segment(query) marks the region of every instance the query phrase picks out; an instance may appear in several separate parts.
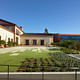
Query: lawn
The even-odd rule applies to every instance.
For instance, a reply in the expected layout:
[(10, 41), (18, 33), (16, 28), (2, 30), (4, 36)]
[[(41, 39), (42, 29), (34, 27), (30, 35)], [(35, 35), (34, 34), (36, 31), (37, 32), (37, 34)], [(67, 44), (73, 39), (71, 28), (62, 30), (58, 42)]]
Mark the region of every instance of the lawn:
[[(0, 54), (0, 64), (11, 65), (21, 65), (21, 62), (25, 60), (27, 58), (37, 58), (35, 59), (42, 58), (49, 58), (50, 57), (48, 53), (51, 53), (60, 52), (60, 50), (56, 50), (52, 51), (49, 50), (45, 51), (47, 50), (43, 50), (37, 51), (39, 50), (35, 51), (37, 49), (33, 50), (34, 49), (30, 50), (26, 50), (23, 52), (18, 51), (16, 52), (9, 52), (4, 54)], [(1, 66), (0, 69), (1, 72), (6, 72), (7, 71), (7, 67), (5, 67)], [(10, 71), (16, 71), (17, 67), (10, 67)], [(16, 55), (13, 55), (14, 54)], [(18, 55), (17, 56), (17, 54), (18, 54)]]
[[(43, 71), (47, 72), (45, 71), (49, 72), (53, 71), (54, 72), (61, 71), (61, 72), (65, 71), (69, 71), (70, 66), (71, 67), (74, 67), (75, 66), (80, 68), (80, 60), (77, 59), (69, 56), (66, 54), (62, 52), (58, 49), (56, 50), (57, 49), (52, 50), (54, 49), (46, 50), (40, 49), (38, 50), (37, 48), (33, 48), (35, 49), (26, 50), (22, 52), (19, 51), (15, 52), (11, 52), (3, 54), (0, 54), (0, 64), (9, 65), (21, 65), (17, 67), (10, 67), (10, 71), (13, 72), (17, 72), (15, 71), (20, 72), (33, 72), (31, 71), (35, 72), (39, 72)], [(7, 67), (0, 66), (0, 72), (7, 72)], [(31, 67), (33, 68), (30, 68)]]

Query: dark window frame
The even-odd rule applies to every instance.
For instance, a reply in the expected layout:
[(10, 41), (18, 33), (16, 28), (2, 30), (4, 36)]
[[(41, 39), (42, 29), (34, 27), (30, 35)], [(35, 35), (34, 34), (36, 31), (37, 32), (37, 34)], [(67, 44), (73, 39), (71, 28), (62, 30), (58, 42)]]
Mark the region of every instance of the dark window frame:
[(0, 35), (0, 39), (1, 41), (1, 37)]
[(10, 38), (8, 38), (8, 43), (10, 40)]

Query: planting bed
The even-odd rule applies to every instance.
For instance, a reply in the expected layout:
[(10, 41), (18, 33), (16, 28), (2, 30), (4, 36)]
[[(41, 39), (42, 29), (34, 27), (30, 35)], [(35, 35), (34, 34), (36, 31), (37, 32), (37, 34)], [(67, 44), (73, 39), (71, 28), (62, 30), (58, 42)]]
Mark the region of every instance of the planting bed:
[(23, 61), (21, 65), (17, 70), (17, 72), (43, 72), (41, 71), (50, 72), (55, 72), (62, 71), (60, 72), (66, 71), (70, 71), (70, 67), (75, 67), (73, 66), (78, 67), (80, 67), (80, 60), (77, 59), (69, 56), (64, 53), (59, 53), (61, 52), (57, 53), (51, 53), (47, 54), (51, 57), (47, 58), (27, 58)]

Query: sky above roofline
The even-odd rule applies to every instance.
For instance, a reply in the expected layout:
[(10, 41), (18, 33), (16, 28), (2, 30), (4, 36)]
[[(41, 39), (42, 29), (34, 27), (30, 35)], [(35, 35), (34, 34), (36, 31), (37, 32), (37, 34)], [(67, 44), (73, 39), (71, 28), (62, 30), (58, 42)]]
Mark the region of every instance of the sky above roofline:
[(23, 26), (23, 31), (29, 33), (43, 33), (45, 28), (47, 27), (50, 33), (63, 33), (76, 34), (80, 34), (80, 0), (1, 0), (0, 3), (1, 3), (0, 6), (0, 18), (3, 19), (4, 19), (13, 23), (17, 24), (19, 26)]

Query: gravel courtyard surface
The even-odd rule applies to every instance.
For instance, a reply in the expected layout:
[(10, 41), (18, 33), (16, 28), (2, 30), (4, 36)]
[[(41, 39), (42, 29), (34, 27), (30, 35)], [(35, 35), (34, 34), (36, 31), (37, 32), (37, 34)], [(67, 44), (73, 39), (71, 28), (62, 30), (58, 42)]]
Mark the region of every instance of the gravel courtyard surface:
[(47, 47), (41, 46), (43, 47), (33, 46), (34, 47), (28, 46), (17, 46), (19, 47), (15, 47), (5, 48), (0, 48), (0, 54), (10, 52), (14, 52), (15, 53), (17, 51), (23, 51), (27, 50), (34, 49), (33, 52), (36, 51), (36, 48), (39, 52), (41, 48), (43, 50), (48, 50), (50, 48), (50, 49), (54, 48), (55, 50), (56, 47)]

